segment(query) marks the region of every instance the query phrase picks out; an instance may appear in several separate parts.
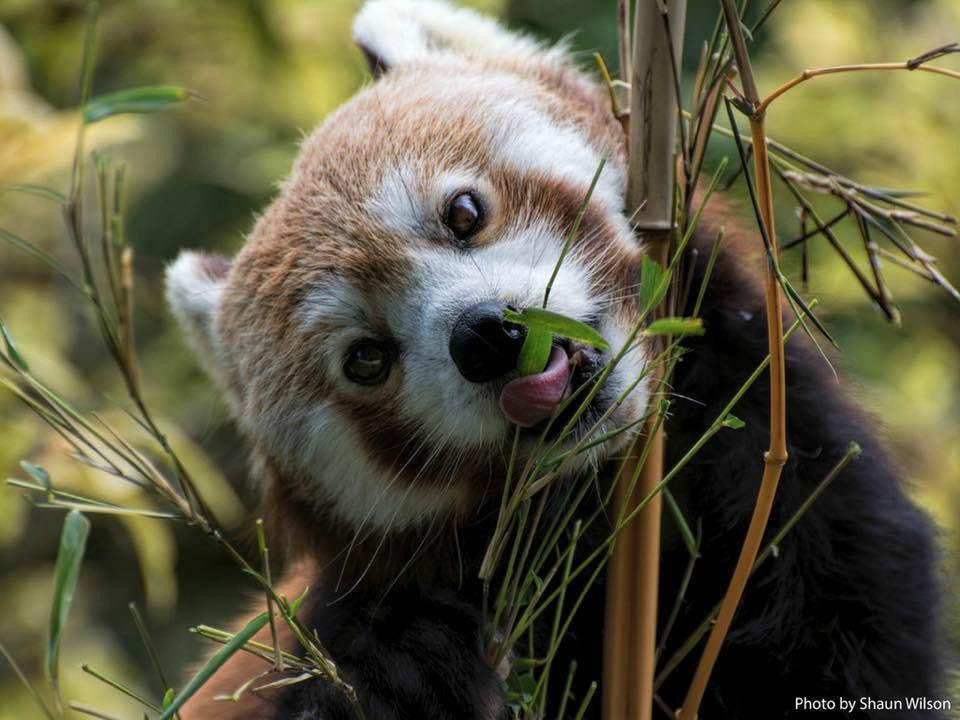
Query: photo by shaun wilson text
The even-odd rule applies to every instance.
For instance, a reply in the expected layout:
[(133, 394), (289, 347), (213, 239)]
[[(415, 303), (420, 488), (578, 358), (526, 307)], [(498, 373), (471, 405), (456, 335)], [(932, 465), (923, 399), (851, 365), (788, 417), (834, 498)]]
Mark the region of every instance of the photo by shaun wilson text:
[(891, 711), (912, 710), (952, 710), (951, 700), (922, 697), (887, 698), (862, 697), (858, 698), (819, 698), (797, 697), (795, 701), (795, 709), (811, 711), (844, 711), (851, 713), (857, 710)]

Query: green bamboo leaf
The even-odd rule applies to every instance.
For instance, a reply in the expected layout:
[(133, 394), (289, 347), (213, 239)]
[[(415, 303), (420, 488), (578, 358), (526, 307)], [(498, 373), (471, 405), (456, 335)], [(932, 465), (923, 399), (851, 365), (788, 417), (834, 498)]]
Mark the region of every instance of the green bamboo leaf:
[(663, 335), (680, 336), (701, 335), (705, 332), (701, 318), (668, 317), (657, 320), (651, 323), (642, 333), (646, 336), (656, 336)]
[(870, 186), (867, 185), (865, 189), (873, 193), (885, 195), (894, 198), (910, 198), (925, 197), (929, 195), (929, 192), (923, 191), (917, 191)]
[(125, 695), (155, 712), (160, 712), (161, 708), (140, 693), (121, 682), (99, 671), (87, 664), (81, 664), (81, 670), (95, 678), (101, 682)]
[(21, 468), (40, 484), (45, 490), (47, 495), (48, 501), (54, 500), (54, 493), (51, 480), (48, 472), (42, 467), (25, 460), (20, 461)]
[(304, 600), (306, 598), (310, 588), (306, 587), (302, 592), (293, 602), (289, 604), (289, 612), (290, 616), (295, 616)]
[(194, 676), (170, 704), (165, 707), (158, 720), (169, 720), (210, 678), (231, 656), (239, 650), (257, 633), (265, 627), (268, 621), (268, 613), (264, 612), (254, 618), (239, 632), (234, 635)]
[(49, 254), (32, 243), (7, 230), (0, 228), (0, 238), (16, 246), (40, 260), (53, 270), (65, 278), (82, 293), (87, 294), (87, 290), (84, 286), (74, 279), (72, 275)]
[(520, 377), (536, 374), (542, 372), (546, 366), (551, 353), (553, 337), (550, 331), (530, 328), (526, 334), (517, 364), (516, 372)]
[(722, 422), (723, 427), (734, 429), (741, 429), (745, 427), (746, 423), (738, 417), (732, 414), (728, 414)]
[(837, 372), (826, 353), (814, 334), (808, 326), (804, 318), (805, 312), (799, 309), (793, 299), (793, 294), (788, 290), (785, 296), (790, 306), (796, 317), (798, 322), (804, 333), (810, 340), (825, 363), (829, 368), (833, 374), (835, 379), (839, 382), (839, 377)]
[(641, 311), (649, 311), (656, 307), (663, 299), (669, 287), (671, 273), (667, 271), (658, 263), (649, 256), (643, 256), (641, 263), (640, 289), (639, 293)]
[(781, 272), (780, 277), (781, 284), (795, 304), (799, 306), (803, 314), (809, 318), (820, 332), (835, 348), (839, 349), (839, 346), (822, 323), (803, 300), (795, 289), (785, 276)]
[(509, 322), (525, 326), (530, 330), (537, 330), (548, 331), (555, 335), (589, 345), (604, 350), (609, 350), (610, 346), (600, 333), (589, 326), (579, 321), (551, 311), (539, 308), (526, 308), (518, 313), (507, 308), (504, 313), (504, 319)]
[(83, 119), (86, 124), (91, 124), (118, 114), (131, 113), (152, 113), (186, 100), (190, 94), (183, 87), (158, 85), (126, 89), (94, 98), (87, 102), (83, 110)]
[(697, 544), (694, 535), (675, 498), (668, 488), (664, 487), (662, 492), (666, 503), (677, 524), (681, 537), (691, 556), (696, 556), (697, 552)]
[(166, 710), (172, 703), (174, 699), (175, 695), (173, 688), (168, 688), (165, 693), (162, 700), (162, 709)]
[(9, 357), (23, 372), (29, 372), (29, 366), (20, 354), (5, 324), (0, 319), (0, 331)]
[(31, 183), (17, 183), (1, 186), (0, 190), (28, 194), (44, 198), (65, 206), (67, 203), (67, 197), (62, 193), (55, 189), (40, 185)]
[(46, 666), (48, 676), (55, 687), (57, 679), (60, 642), (69, 612), (83, 557), (90, 526), (89, 522), (79, 511), (71, 510), (65, 517), (54, 574), (53, 598), (49, 626), (49, 641)]

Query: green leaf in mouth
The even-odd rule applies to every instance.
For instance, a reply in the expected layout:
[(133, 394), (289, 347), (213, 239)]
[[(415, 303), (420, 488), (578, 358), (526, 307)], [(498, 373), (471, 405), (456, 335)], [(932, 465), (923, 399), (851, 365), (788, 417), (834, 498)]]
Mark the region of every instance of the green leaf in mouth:
[(517, 375), (526, 376), (542, 372), (549, 360), (554, 336), (564, 338), (609, 351), (610, 346), (600, 333), (585, 323), (551, 311), (540, 308), (531, 307), (518, 311), (506, 309), (504, 313), (504, 321), (527, 327), (527, 334), (517, 363)]

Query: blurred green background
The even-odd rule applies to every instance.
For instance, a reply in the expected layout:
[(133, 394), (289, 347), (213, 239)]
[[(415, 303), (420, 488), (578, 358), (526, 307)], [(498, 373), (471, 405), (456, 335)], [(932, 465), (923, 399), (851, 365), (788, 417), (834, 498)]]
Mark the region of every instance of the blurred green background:
[[(94, 94), (139, 84), (174, 83), (188, 87), (199, 97), (179, 109), (154, 116), (114, 118), (95, 127), (89, 145), (128, 165), (129, 234), (137, 259), (138, 342), (148, 401), (230, 527), (241, 528), (255, 494), (248, 485), (245, 450), (225, 416), (224, 408), (186, 350), (162, 302), (162, 269), (180, 248), (201, 247), (233, 253), (289, 167), (303, 134), (366, 81), (362, 58), (350, 43), (350, 22), (360, 0), (113, 0), (102, 3)], [(841, 345), (845, 382), (880, 420), (914, 495), (940, 524), (947, 589), (948, 633), (960, 640), (957, 579), (960, 574), (960, 307), (936, 287), (892, 266), (885, 273), (904, 316), (903, 328), (892, 328), (867, 302), (853, 279), (821, 242), (813, 242), (810, 291)], [(186, 631), (193, 624), (221, 625), (252, 601), (249, 587), (238, 570), (196, 531), (155, 521), (95, 518), (62, 656), (64, 697), (88, 702), (123, 717), (138, 717), (137, 708), (77, 669), (85, 661), (158, 699), (162, 691), (150, 670), (125, 606), (133, 600), (143, 609), (169, 674), (175, 675), (211, 649)], [(768, 120), (769, 134), (845, 174), (873, 185), (928, 190), (924, 205), (960, 215), (960, 84), (929, 75), (899, 73), (816, 79), (777, 102)], [(84, 13), (82, 3), (64, 0), (1, 0), (0, 5), (0, 183), (39, 182), (65, 188), (74, 141)], [(752, 47), (760, 88), (771, 89), (806, 67), (865, 61), (902, 60), (960, 37), (960, 4), (953, 0), (795, 0), (783, 3)], [(32, 257), (0, 244), (0, 315), (38, 376), (82, 408), (100, 411), (136, 436), (106, 395), (123, 396), (86, 306)], [(0, 487), (0, 640), (39, 683), (60, 514), (30, 509), (16, 490)], [(48, 468), (58, 486), (113, 499), (133, 494), (110, 479), (86, 471), (64, 455), (64, 444), (11, 396), (0, 392), (0, 477), (24, 477), (17, 463), (25, 457)], [(578, 51), (600, 50), (615, 68), (614, 0), (490, 0), (471, 3), (550, 38), (570, 33)], [(73, 257), (55, 208), (43, 200), (4, 192), (0, 197), (0, 224), (66, 259)], [(685, 70), (688, 76), (714, 19), (715, 1), (690, 0)], [(6, 665), (0, 663), (0, 720), (21, 720), (38, 714)], [(917, 235), (949, 279), (960, 283), (960, 248), (956, 239)], [(799, 224), (783, 189), (776, 187), (781, 235), (793, 236)], [(854, 253), (862, 249), (850, 226), (839, 231)], [(712, 163), (732, 148), (719, 142), (710, 155)], [(738, 185), (732, 200), (750, 218)]]

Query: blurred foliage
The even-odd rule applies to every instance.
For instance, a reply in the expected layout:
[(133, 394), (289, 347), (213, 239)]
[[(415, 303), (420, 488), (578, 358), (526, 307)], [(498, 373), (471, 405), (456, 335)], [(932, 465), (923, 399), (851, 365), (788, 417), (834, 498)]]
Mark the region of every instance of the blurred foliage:
[[(188, 87), (200, 98), (173, 112), (147, 118), (116, 118), (94, 126), (89, 144), (128, 164), (129, 234), (137, 253), (138, 341), (149, 403), (229, 526), (238, 527), (255, 494), (247, 488), (245, 452), (213, 391), (187, 353), (162, 303), (162, 267), (182, 247), (201, 247), (233, 252), (291, 163), (300, 137), (366, 80), (361, 56), (350, 44), (349, 25), (359, 0), (113, 0), (103, 3), (94, 94), (139, 84), (174, 83)], [(943, 528), (944, 565), (956, 599), (960, 557), (960, 311), (938, 288), (891, 266), (886, 275), (905, 317), (902, 329), (886, 324), (825, 245), (812, 242), (810, 288), (841, 347), (846, 380), (887, 429), (891, 447), (918, 498)], [(82, 660), (157, 697), (160, 693), (125, 606), (132, 600), (147, 610), (148, 624), (171, 676), (209, 649), (185, 632), (192, 623), (222, 625), (248, 603), (252, 591), (237, 569), (194, 531), (155, 521), (94, 518), (87, 555), (63, 647), (63, 692), (128, 718), (137, 709), (76, 668)], [(945, 78), (900, 73), (813, 80), (776, 103), (768, 120), (770, 135), (852, 177), (872, 184), (929, 191), (925, 205), (960, 215), (960, 91)], [(39, 182), (65, 188), (74, 138), (84, 11), (79, 0), (5, 0), (0, 5), (0, 183)], [(953, 0), (809, 0), (782, 4), (753, 47), (756, 75), (768, 91), (806, 67), (862, 61), (901, 60), (960, 37), (960, 5)], [(82, 408), (101, 411), (132, 437), (138, 436), (111, 399), (124, 396), (80, 297), (30, 257), (0, 244), (0, 312), (36, 373)], [(53, 566), (62, 517), (28, 507), (15, 491), (2, 488), (0, 500), (0, 638), (32, 676), (39, 678)], [(129, 493), (65, 457), (63, 442), (6, 394), (0, 394), (0, 477), (23, 477), (21, 458), (45, 465), (61, 486), (87, 492)], [(601, 50), (615, 68), (613, 2), (564, 0), (488, 0), (470, 3), (555, 38), (574, 30), (577, 50)], [(39, 198), (0, 192), (0, 224), (64, 258), (73, 258), (55, 207)], [(715, 2), (690, 0), (684, 83), (715, 17)], [(0, 720), (31, 718), (37, 713), (6, 666), (0, 667)], [(955, 283), (960, 277), (960, 251), (955, 240), (926, 235), (919, 239)], [(782, 188), (775, 188), (783, 240), (799, 226)], [(857, 258), (862, 249), (851, 225), (839, 232)], [(730, 193), (741, 210), (748, 209), (737, 185)], [(712, 161), (732, 148), (717, 142)]]

